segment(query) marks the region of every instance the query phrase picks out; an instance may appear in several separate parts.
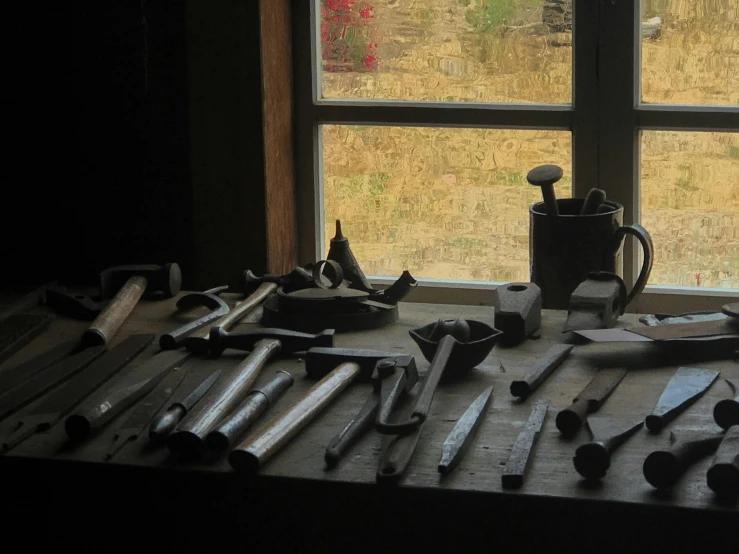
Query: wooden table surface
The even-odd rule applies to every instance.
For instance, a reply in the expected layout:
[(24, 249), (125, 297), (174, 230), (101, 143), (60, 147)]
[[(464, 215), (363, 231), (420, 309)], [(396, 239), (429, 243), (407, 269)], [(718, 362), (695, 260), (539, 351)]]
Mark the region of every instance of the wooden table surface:
[[(563, 312), (545, 311), (538, 337), (513, 348), (496, 347), (485, 361), (458, 383), (439, 387), (408, 473), (398, 486), (431, 489), (444, 489), (513, 495), (532, 495), (715, 510), (736, 510), (736, 505), (719, 504), (705, 482), (710, 456), (693, 465), (669, 494), (657, 494), (643, 477), (642, 462), (651, 451), (669, 446), (670, 431), (702, 429), (719, 431), (712, 418), (713, 405), (732, 394), (723, 377), (739, 378), (739, 363), (733, 360), (703, 362), (689, 365), (721, 371), (721, 375), (704, 396), (657, 435), (642, 429), (614, 453), (608, 474), (597, 487), (585, 483), (573, 468), (572, 457), (578, 445), (589, 440), (589, 431), (583, 427), (573, 440), (563, 440), (555, 426), (556, 413), (567, 406), (598, 370), (594, 364), (609, 365), (603, 355), (613, 353), (633, 358), (635, 366), (643, 365), (645, 344), (604, 347), (597, 345), (576, 346), (570, 356), (526, 402), (515, 399), (509, 393), (510, 382), (525, 375), (551, 345), (562, 340)], [(368, 383), (354, 383), (261, 470), (261, 475), (334, 482), (374, 483), (381, 436), (373, 431), (359, 441), (335, 469), (325, 471), (323, 457), (326, 444), (358, 411), (372, 388)], [(125, 447), (111, 463), (102, 461), (110, 445), (117, 421), (113, 421), (98, 436), (74, 449), (65, 448), (66, 436), (61, 422), (47, 432), (35, 434), (8, 453), (6, 457), (49, 458), (141, 466), (155, 466), (203, 472), (232, 472), (225, 458), (208, 463), (180, 464), (170, 457), (166, 448), (146, 449), (146, 435)], [(399, 322), (383, 329), (335, 335), (336, 347), (382, 349), (415, 355), (422, 375), (429, 366), (407, 331), (442, 318), (467, 317), (492, 324), (492, 310), (487, 307), (401, 303)], [(598, 414), (604, 416), (643, 417), (649, 414), (677, 366), (632, 369)], [(494, 385), (493, 399), (472, 446), (458, 467), (442, 480), (436, 471), (442, 443), (455, 423), (476, 396), (490, 385)], [(512, 446), (537, 399), (548, 399), (551, 405), (522, 489), (503, 492), (500, 478)], [(176, 314), (175, 301), (141, 302), (114, 340), (114, 344), (130, 333), (163, 333), (200, 313)], [(296, 383), (263, 415), (262, 424), (292, 404), (314, 383), (305, 377), (302, 359), (288, 358), (269, 364), (258, 379), (257, 386), (269, 380), (278, 368), (293, 374)], [(58, 318), (47, 332), (0, 366), (1, 371), (35, 355), (50, 346), (80, 335), (86, 323)], [(245, 354), (230, 350), (218, 359), (191, 358), (182, 369), (206, 372), (213, 369), (233, 367)], [(33, 404), (0, 423), (0, 433), (4, 433), (18, 416), (33, 410)], [(620, 325), (637, 324), (637, 316), (626, 314)], [(257, 327), (257, 323), (242, 323), (233, 330)]]

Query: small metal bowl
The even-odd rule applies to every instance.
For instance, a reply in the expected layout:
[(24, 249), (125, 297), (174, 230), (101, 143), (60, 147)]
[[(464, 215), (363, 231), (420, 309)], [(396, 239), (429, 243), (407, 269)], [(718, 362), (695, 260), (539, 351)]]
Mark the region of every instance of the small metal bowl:
[[(470, 340), (465, 343), (457, 342), (449, 359), (449, 367), (444, 373), (458, 373), (473, 368), (484, 361), (492, 349), (502, 336), (502, 332), (482, 322), (468, 319), (466, 321), (470, 329)], [(432, 341), (429, 337), (438, 323), (435, 322), (409, 331), (411, 338), (416, 342), (427, 361), (432, 362), (440, 341)], [(452, 322), (455, 320), (445, 320), (445, 322)]]

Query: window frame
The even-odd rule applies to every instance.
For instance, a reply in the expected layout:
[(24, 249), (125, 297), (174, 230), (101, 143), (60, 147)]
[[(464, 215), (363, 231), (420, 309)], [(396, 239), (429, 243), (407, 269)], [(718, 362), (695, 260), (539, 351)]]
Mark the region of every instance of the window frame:
[[(566, 130), (572, 132), (572, 195), (583, 198), (595, 182), (606, 191), (608, 197), (624, 205), (624, 224), (639, 221), (640, 130), (686, 130), (739, 131), (739, 107), (645, 104), (641, 103), (640, 76), (641, 66), (640, 1), (636, 0), (575, 1), (573, 13), (573, 51), (572, 100), (570, 104), (533, 104), (321, 99), (320, 62), (317, 45), (319, 23), (316, 9), (320, 0), (296, 0), (293, 6), (293, 27), (296, 128), (296, 169), (298, 217), (298, 252), (301, 265), (323, 258), (323, 178), (321, 125), (328, 124), (555, 130)], [(739, 291), (650, 285), (629, 307), (630, 312), (683, 312), (716, 308), (739, 297)], [(490, 304), (490, 290), (501, 283), (419, 279), (419, 285), (407, 299), (412, 301), (465, 304)], [(629, 287), (635, 282), (638, 252), (633, 241), (626, 241), (624, 247), (624, 279)], [(371, 283), (382, 286), (393, 281), (386, 278), (370, 277)]]

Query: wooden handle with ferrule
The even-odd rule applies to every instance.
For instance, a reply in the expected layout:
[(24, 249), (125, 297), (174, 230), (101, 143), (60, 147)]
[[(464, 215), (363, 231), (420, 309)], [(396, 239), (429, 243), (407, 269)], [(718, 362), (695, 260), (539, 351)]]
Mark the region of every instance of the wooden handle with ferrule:
[(118, 330), (132, 312), (147, 287), (147, 278), (142, 276), (135, 276), (128, 279), (108, 305), (93, 322), (91, 326), (83, 333), (82, 343), (86, 345), (107, 345)]
[(580, 428), (587, 415), (592, 412), (590, 400), (583, 398), (584, 399), (576, 398), (570, 406), (557, 414), (555, 422), (557, 427), (563, 436), (568, 437), (574, 436)]
[(168, 439), (168, 447), (173, 453), (187, 457), (198, 456), (204, 452), (206, 435), (243, 400), (265, 364), (281, 350), (281, 343), (276, 339), (263, 339), (257, 343), (251, 354), (232, 371), (221, 376), (191, 412), (187, 414)]
[(211, 326), (207, 326), (193, 333), (187, 338), (186, 343), (188, 349), (204, 353), (208, 351), (208, 341), (211, 327), (218, 327), (227, 330), (263, 302), (276, 291), (278, 285), (274, 283), (262, 283), (249, 297), (238, 303), (225, 315), (216, 321)]
[(727, 430), (710, 467), (707, 472), (707, 483), (717, 496), (724, 498), (735, 498), (739, 497), (739, 425), (734, 425)]
[(310, 389), (303, 398), (285, 412), (266, 424), (262, 431), (252, 438), (248, 439), (231, 452), (228, 459), (232, 468), (241, 473), (256, 473), (260, 467), (286, 444), (318, 414), (360, 374), (360, 367), (357, 363), (349, 362), (340, 365)]
[(722, 433), (716, 434), (698, 434), (675, 441), (675, 434), (671, 435), (674, 441), (669, 450), (658, 450), (649, 454), (643, 464), (643, 472), (646, 480), (654, 487), (660, 489), (665, 489), (675, 484), (688, 467), (702, 457), (706, 456), (716, 450), (724, 437)]

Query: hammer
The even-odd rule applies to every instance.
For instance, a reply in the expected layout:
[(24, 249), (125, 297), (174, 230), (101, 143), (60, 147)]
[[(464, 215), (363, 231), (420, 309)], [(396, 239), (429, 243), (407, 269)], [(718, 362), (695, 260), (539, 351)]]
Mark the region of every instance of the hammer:
[(106, 345), (129, 316), (144, 293), (162, 293), (164, 297), (170, 298), (178, 294), (181, 286), (181, 272), (178, 263), (169, 263), (162, 266), (153, 264), (117, 266), (104, 270), (100, 275), (101, 295), (105, 298), (110, 298), (114, 293), (115, 296), (87, 330), (83, 333), (82, 340), (83, 345)]
[[(168, 440), (168, 448), (172, 453), (187, 458), (201, 456), (205, 449), (205, 439), (209, 432), (238, 406), (267, 362), (279, 353), (293, 353), (309, 349), (313, 346), (333, 346), (334, 329), (330, 329), (314, 335), (279, 329), (264, 328), (246, 333), (252, 351), (236, 368), (223, 374), (198, 404), (194, 410), (187, 414), (170, 436)], [(239, 341), (239, 346), (244, 346), (246, 341)], [(239, 336), (230, 333), (230, 337)]]
[[(306, 372), (309, 378), (320, 379), (298, 402), (263, 426), (259, 432), (249, 437), (229, 454), (229, 463), (234, 470), (241, 473), (256, 473), (264, 463), (286, 444), (318, 414), (355, 379), (370, 381), (378, 361), (390, 358), (400, 363), (412, 363), (412, 357), (398, 353), (369, 350), (326, 348), (315, 347), (309, 350), (306, 355)], [(341, 447), (343, 451), (360, 434), (367, 430), (371, 419), (359, 428), (354, 430), (354, 436), (345, 438), (347, 444)]]

